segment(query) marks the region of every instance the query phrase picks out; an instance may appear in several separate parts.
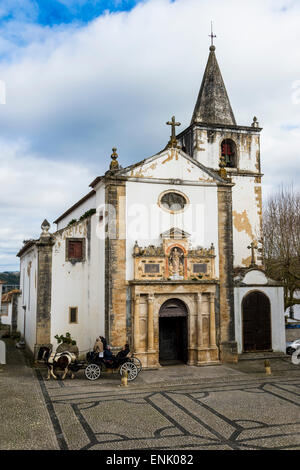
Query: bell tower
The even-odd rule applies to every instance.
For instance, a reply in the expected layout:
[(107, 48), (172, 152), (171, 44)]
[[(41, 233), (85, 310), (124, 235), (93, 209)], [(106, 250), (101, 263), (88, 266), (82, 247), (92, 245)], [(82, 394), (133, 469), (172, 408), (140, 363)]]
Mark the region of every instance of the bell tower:
[[(233, 259), (234, 267), (249, 267), (251, 263), (251, 255), (247, 247), (252, 243), (262, 252), (262, 206), (260, 148), (260, 126), (255, 116), (250, 126), (243, 126), (237, 125), (224, 82), (217, 60), (213, 40), (215, 36), (211, 34), (212, 42), (206, 67), (193, 113), (190, 126), (178, 135), (177, 139), (185, 152), (196, 160), (210, 169), (216, 171), (234, 184), (232, 188)], [(262, 266), (263, 262), (262, 256), (258, 254), (256, 262), (258, 266)]]

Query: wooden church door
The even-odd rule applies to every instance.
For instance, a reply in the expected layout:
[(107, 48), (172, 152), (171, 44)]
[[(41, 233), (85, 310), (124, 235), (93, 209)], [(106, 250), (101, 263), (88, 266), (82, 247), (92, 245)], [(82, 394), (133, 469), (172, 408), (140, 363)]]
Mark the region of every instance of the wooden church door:
[(244, 352), (266, 351), (272, 349), (271, 338), (271, 321), (270, 302), (267, 296), (260, 292), (256, 291), (249, 294), (243, 299), (242, 307), (243, 321), (243, 348)]

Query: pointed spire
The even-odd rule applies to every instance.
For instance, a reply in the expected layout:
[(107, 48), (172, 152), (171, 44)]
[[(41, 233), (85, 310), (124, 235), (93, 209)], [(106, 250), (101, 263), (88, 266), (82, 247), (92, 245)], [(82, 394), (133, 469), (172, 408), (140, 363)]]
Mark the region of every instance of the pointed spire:
[[(207, 64), (196, 104), (192, 118), (191, 123), (221, 124), (230, 125), (236, 125), (235, 118), (230, 103), (215, 53), (215, 47), (212, 43), (210, 47), (210, 52)], [(214, 36), (211, 32), (212, 41)]]

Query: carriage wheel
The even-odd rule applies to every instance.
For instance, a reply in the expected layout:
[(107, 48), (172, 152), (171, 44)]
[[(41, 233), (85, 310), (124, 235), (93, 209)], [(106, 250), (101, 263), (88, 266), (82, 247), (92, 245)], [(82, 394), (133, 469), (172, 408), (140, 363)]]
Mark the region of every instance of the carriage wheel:
[(130, 381), (134, 380), (137, 377), (138, 373), (138, 369), (136, 365), (134, 363), (130, 362), (125, 362), (120, 368), (120, 372), (121, 376), (126, 370), (128, 372), (128, 376), (127, 380)]
[(141, 359), (136, 358), (138, 357), (133, 356), (130, 358), (131, 360), (136, 366), (138, 370), (138, 374), (142, 369), (142, 364), (140, 360)]
[(92, 380), (92, 381), (96, 380), (100, 377), (101, 371), (101, 369), (99, 365), (92, 363), (85, 368), (85, 375), (88, 380)]

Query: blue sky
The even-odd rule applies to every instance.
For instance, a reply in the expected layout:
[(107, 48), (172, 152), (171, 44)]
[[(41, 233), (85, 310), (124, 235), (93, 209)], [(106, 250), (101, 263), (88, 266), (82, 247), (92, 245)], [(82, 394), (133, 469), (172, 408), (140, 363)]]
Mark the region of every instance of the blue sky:
[(0, 25), (6, 22), (18, 20), (36, 23), (45, 26), (50, 26), (66, 24), (76, 21), (83, 23), (90, 21), (107, 11), (111, 12), (122, 11), (128, 11), (143, 0), (87, 0), (89, 1), (80, 0), (3, 0), (0, 11)]
[[(5, 84), (7, 104), (0, 106), (0, 271), (18, 269), (16, 254), (25, 239), (39, 237), (41, 222), (46, 218), (51, 222), (89, 191), (89, 183), (108, 169), (112, 147), (117, 146), (121, 166), (126, 166), (154, 154), (164, 148), (169, 138), (169, 130), (164, 123), (174, 115), (182, 124), (180, 131), (189, 125), (208, 56), (210, 23), (214, 21), (216, 53), (236, 120), (241, 125), (250, 125), (255, 114), (262, 126), (261, 151), (264, 197), (282, 184), (294, 183), (294, 187), (299, 186), (300, 160), (300, 0), (243, 0), (241, 9), (241, 0), (122, 0), (109, 1), (89, 0), (0, 0), (0, 85)], [(229, 27), (234, 16), (234, 28)]]
[[(1, 40), (6, 39), (17, 46), (21, 47), (25, 46), (32, 41), (32, 37), (27, 35), (22, 30), (22, 26), (26, 29), (31, 26), (40, 27), (40, 40), (44, 36), (43, 29), (63, 29), (71, 26), (82, 27), (87, 23), (106, 14), (129, 11), (139, 3), (143, 3), (144, 0), (44, 0), (1, 0), (0, 7), (0, 22)], [(9, 60), (10, 58), (6, 51), (2, 51), (0, 46), (0, 59)]]

